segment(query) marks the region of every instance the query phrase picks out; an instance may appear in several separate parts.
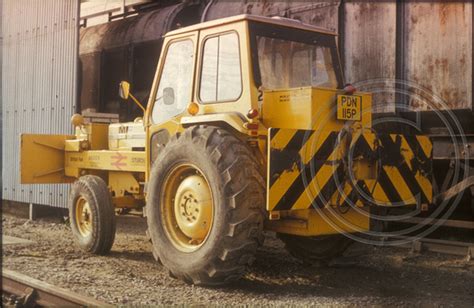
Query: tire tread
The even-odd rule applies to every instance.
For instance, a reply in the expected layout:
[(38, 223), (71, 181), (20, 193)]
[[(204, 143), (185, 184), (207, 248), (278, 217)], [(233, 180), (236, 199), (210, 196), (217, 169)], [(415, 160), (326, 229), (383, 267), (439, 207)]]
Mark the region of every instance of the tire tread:
[(81, 236), (72, 224), (75, 222), (75, 202), (80, 195), (91, 198), (93, 202), (89, 205), (95, 207), (95, 212), (97, 215), (97, 225), (93, 232), (91, 241), (86, 244), (79, 243), (81, 248), (87, 252), (100, 255), (104, 255), (108, 253), (113, 245), (115, 237), (116, 224), (115, 213), (107, 185), (103, 179), (97, 176), (91, 175), (86, 175), (81, 177), (72, 185), (68, 203), (71, 228), (76, 239)]
[[(232, 134), (221, 128), (203, 125), (187, 128), (183, 134), (169, 143), (162, 151), (163, 156), (171, 153), (178, 145), (185, 149), (187, 144), (192, 143), (198, 145), (207, 153), (208, 157), (217, 168), (221, 181), (220, 185), (227, 201), (226, 214), (226, 226), (223, 238), (215, 247), (214, 257), (209, 260), (206, 268), (197, 269), (192, 272), (184, 272), (178, 268), (170, 268), (171, 275), (186, 282), (198, 285), (221, 285), (237, 279), (245, 273), (248, 265), (252, 263), (255, 258), (256, 249), (262, 242), (263, 234), (264, 193), (265, 194), (264, 181), (259, 170), (259, 163), (251, 149), (243, 142)], [(254, 200), (263, 200), (260, 204), (254, 204)], [(160, 255), (160, 250), (157, 246), (155, 254)]]

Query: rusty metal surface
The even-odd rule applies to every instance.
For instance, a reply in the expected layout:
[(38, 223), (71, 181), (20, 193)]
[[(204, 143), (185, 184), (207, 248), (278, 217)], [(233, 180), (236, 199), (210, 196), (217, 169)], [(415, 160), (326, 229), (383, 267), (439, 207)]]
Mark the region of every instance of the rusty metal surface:
[[(446, 102), (451, 109), (472, 109), (472, 3), (459, 1), (453, 2), (444, 1), (442, 2), (419, 2), (406, 5), (404, 18), (406, 25), (406, 31), (404, 36), (406, 49), (405, 64), (405, 79), (411, 80), (439, 96)], [(426, 110), (426, 106), (417, 100), (411, 99), (408, 103), (413, 110)]]
[(73, 131), (69, 120), (74, 111), (76, 96), (76, 80), (77, 46), (79, 4), (77, 0), (43, 0), (39, 1), (19, 0), (4, 0), (1, 18), (3, 34), (2, 97), (3, 119), (2, 123), (3, 163), (2, 175), (3, 191), (2, 198), (8, 200), (65, 207), (67, 198), (68, 187), (63, 185), (20, 185), (19, 176), (20, 164), (19, 158), (20, 132), (63, 134)]
[(202, 21), (207, 21), (240, 14), (252, 14), (268, 16), (280, 16), (297, 19), (306, 23), (322, 27), (333, 31), (337, 31), (338, 21), (337, 17), (339, 0), (315, 1), (290, 1), (292, 0), (276, 1), (261, 0), (253, 1), (241, 1), (211, 0), (203, 11)]
[[(380, 2), (349, 2), (343, 4), (343, 14), (341, 18), (344, 26), (342, 38), (341, 55), (344, 62), (346, 81), (357, 85), (362, 83), (361, 90), (370, 90), (374, 92), (373, 107), (374, 112), (395, 112), (395, 94), (393, 90), (377, 91), (377, 87), (394, 89), (394, 84), (392, 80), (396, 78), (396, 2), (382, 1)], [(387, 79), (383, 82), (370, 82), (375, 79)]]
[[(271, 16), (282, 16), (297, 19), (307, 23), (340, 32), (341, 56), (347, 81), (359, 85), (361, 89), (374, 92), (374, 112), (391, 113), (395, 111), (395, 104), (408, 105), (414, 110), (425, 110), (426, 106), (423, 102), (395, 94), (395, 79), (406, 80), (425, 88), (431, 93), (442, 98), (450, 109), (472, 109), (472, 2), (466, 1), (437, 2), (408, 0), (402, 3), (394, 0), (380, 1), (325, 0), (309, 1), (272, 1), (266, 0), (244, 1), (211, 0), (202, 2), (202, 10), (196, 9), (194, 13), (196, 20), (187, 22), (206, 21), (244, 13)], [(162, 34), (167, 26), (150, 31), (140, 26), (141, 32), (136, 39), (131, 38), (137, 35), (133, 30), (139, 21), (143, 25), (149, 24), (155, 14), (167, 15), (164, 10), (173, 10), (175, 6), (170, 7), (138, 17), (136, 21), (112, 23), (82, 33), (81, 48), (82, 58), (91, 57), (90, 52), (94, 50), (110, 50), (125, 42), (134, 44), (146, 40), (149, 32)], [(97, 71), (102, 64), (98, 57), (84, 60), (85, 66), (97, 68), (88, 76), (93, 78), (84, 79), (82, 102), (85, 106), (102, 104), (102, 110), (117, 110), (118, 103), (111, 99), (102, 97), (98, 87), (106, 88), (110, 86)], [(162, 45), (155, 45), (153, 50), (158, 54)], [(146, 87), (141, 87), (141, 96), (146, 97)], [(115, 55), (109, 57), (123, 58), (127, 54)], [(173, 17), (165, 18), (169, 23), (173, 23)], [(415, 88), (408, 88), (413, 94), (417, 93)], [(114, 75), (127, 74), (115, 71)]]
[[(408, 110), (415, 111), (428, 110), (428, 105), (439, 97), (447, 105), (435, 104), (438, 109), (473, 109), (472, 96), (472, 50), (472, 3), (468, 1), (407, 1), (403, 2), (387, 1), (376, 2), (344, 1), (344, 10), (343, 55), (347, 80), (351, 82), (363, 84), (362, 89), (375, 92), (374, 99), (375, 112), (395, 112), (395, 104), (401, 104), (398, 108), (407, 111), (404, 106), (408, 106)], [(398, 88), (399, 92), (408, 92), (397, 96), (393, 92), (394, 87), (393, 78), (409, 82), (409, 86)], [(416, 96), (424, 92), (423, 99)], [(369, 80), (379, 80), (379, 85)], [(382, 89), (383, 94), (377, 92)]]
[[(333, 30), (338, 30), (340, 34), (341, 54), (345, 69), (346, 81), (361, 85), (361, 89), (374, 91), (374, 112), (395, 112), (395, 103), (408, 104), (412, 110), (426, 110), (426, 104), (417, 100), (395, 96), (395, 78), (411, 81), (426, 89), (431, 93), (442, 98), (450, 109), (472, 109), (472, 1), (416, 1), (408, 0), (401, 4), (394, 0), (382, 1), (266, 1), (240, 1), (210, 0), (203, 13), (202, 21), (210, 20), (244, 13), (271, 16), (281, 16), (299, 19), (306, 23), (320, 26)], [(409, 91), (416, 94), (416, 89), (410, 87)]]

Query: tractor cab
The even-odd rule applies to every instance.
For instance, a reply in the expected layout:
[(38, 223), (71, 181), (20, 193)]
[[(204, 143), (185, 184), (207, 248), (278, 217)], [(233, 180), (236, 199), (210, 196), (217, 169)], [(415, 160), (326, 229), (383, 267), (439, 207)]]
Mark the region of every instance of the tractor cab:
[[(218, 121), (229, 122), (225, 117), (229, 116), (233, 118), (231, 126), (238, 131), (243, 132), (242, 123), (251, 119), (247, 116), (250, 109), (255, 109), (261, 112), (265, 92), (313, 87), (325, 88), (334, 90), (342, 88), (343, 78), (334, 33), (290, 19), (244, 15), (240, 15), (184, 28), (170, 32), (165, 37), (164, 47), (149, 100), (145, 123), (150, 125), (152, 133), (162, 125), (167, 126), (170, 119), (179, 118), (182, 124), (198, 123), (206, 115), (220, 115)], [(291, 117), (292, 113), (285, 116)]]

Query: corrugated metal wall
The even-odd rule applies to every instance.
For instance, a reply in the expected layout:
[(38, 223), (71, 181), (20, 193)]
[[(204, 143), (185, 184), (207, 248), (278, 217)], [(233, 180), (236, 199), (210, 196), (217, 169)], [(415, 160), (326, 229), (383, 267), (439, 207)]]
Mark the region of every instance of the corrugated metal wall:
[[(3, 50), (3, 38), (2, 23), (0, 20), (0, 136), (4, 136), (2, 135), (3, 121), (3, 114), (2, 110), (3, 110), (2, 89), (2, 72)], [(2, 161), (3, 145), (1, 141), (0, 144), (0, 169), (3, 170), (2, 165)], [(0, 187), (2, 187), (2, 189), (0, 192), (0, 200), (2, 200), (3, 192), (3, 182), (1, 176), (0, 178)], [(0, 16), (2, 16), (2, 0), (0, 0)]]
[(3, 123), (2, 141), (3, 145), (3, 199), (24, 202), (62, 207), (66, 206), (68, 186), (64, 185), (19, 185), (19, 143), (20, 133), (38, 133), (57, 134), (72, 133), (70, 118), (74, 111), (77, 94), (76, 87), (76, 78), (78, 46), (78, 34), (79, 0), (3, 0), (2, 22), (3, 30), (3, 77), (2, 81)]

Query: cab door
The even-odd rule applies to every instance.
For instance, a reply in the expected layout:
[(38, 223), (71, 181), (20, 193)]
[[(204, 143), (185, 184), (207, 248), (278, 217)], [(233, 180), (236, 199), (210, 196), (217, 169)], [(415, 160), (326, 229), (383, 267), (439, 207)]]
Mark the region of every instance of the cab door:
[(183, 115), (187, 114), (187, 107), (192, 100), (193, 95), (195, 68), (198, 35), (197, 31), (165, 38), (163, 45), (162, 51), (149, 100), (146, 118), (147, 137), (148, 145), (146, 148), (147, 156), (147, 179), (152, 162), (157, 158), (157, 145), (166, 143), (171, 136), (183, 130), (179, 120)]

